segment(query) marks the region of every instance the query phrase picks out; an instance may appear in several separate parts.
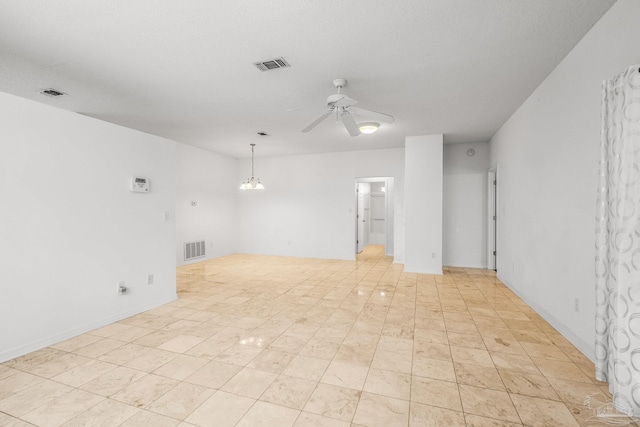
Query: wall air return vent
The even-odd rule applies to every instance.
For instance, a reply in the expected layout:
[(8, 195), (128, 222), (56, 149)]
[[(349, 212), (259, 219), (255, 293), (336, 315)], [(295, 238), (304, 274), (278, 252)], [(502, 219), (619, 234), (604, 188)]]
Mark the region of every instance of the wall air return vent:
[(62, 96), (67, 94), (51, 88), (49, 88), (40, 91), (40, 94), (51, 97), (57, 97)]
[(291, 65), (282, 57), (277, 58), (255, 63), (253, 64), (261, 71), (267, 71), (282, 68), (287, 68)]
[(186, 261), (191, 260), (197, 258), (201, 258), (205, 256), (205, 241), (197, 241), (191, 242), (184, 243), (184, 260)]

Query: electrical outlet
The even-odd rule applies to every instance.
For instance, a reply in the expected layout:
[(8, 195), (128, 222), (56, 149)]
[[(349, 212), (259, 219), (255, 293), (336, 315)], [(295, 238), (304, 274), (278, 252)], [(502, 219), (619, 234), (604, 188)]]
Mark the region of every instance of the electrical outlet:
[(118, 294), (122, 295), (126, 293), (128, 289), (127, 288), (124, 281), (118, 281), (118, 285), (117, 290)]
[(432, 259), (435, 259), (436, 257), (436, 253), (432, 253)]
[(574, 301), (574, 308), (575, 312), (580, 313), (580, 300), (579, 298), (575, 298)]
[(153, 274), (149, 274), (148, 277), (148, 285), (152, 285), (154, 282), (154, 278)]

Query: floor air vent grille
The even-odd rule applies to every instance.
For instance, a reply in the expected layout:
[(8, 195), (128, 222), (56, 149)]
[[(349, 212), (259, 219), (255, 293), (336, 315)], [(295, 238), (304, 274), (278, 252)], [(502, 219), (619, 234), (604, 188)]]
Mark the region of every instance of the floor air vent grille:
[(184, 245), (184, 260), (186, 261), (191, 260), (197, 258), (201, 258), (205, 256), (205, 241), (197, 241), (193, 242), (186, 242)]

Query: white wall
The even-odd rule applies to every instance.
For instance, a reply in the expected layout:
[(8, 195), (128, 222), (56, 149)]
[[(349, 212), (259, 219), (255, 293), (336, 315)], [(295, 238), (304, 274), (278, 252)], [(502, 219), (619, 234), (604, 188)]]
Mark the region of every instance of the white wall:
[[(176, 264), (181, 265), (236, 253), (237, 200), (241, 181), (237, 180), (237, 160), (229, 157), (184, 144), (178, 143), (176, 147)], [(206, 240), (206, 257), (184, 262), (184, 242)]]
[(369, 238), (369, 244), (380, 244), (384, 245), (386, 241), (387, 218), (386, 209), (386, 193), (381, 189), (385, 188), (385, 182), (372, 182), (369, 206), (369, 212), (368, 227), (370, 231)]
[[(589, 357), (593, 357), (595, 303), (594, 256), (595, 207), (600, 135), (601, 82), (640, 62), (638, 43), (640, 39), (640, 0), (619, 0), (603, 17), (503, 126), (491, 141), (491, 162), (499, 164), (498, 189), (499, 199), (498, 222), (498, 277), (518, 293)], [(580, 299), (580, 312), (574, 311), (574, 298)]]
[[(355, 259), (355, 178), (360, 177), (389, 176), (395, 178), (395, 233), (395, 248), (394, 261), (400, 263), (404, 261), (404, 229), (402, 225), (404, 221), (404, 149), (372, 150), (263, 158), (255, 157), (255, 171), (266, 187), (266, 191), (249, 191), (239, 192), (238, 252), (272, 255), (342, 259)], [(238, 182), (245, 178), (250, 168), (250, 159), (239, 160)]]
[(382, 181), (378, 182), (372, 182), (371, 185), (371, 192), (378, 193), (380, 193), (384, 191), (382, 190), (385, 186), (385, 183)]
[(408, 136), (405, 140), (405, 271), (412, 272), (434, 274), (442, 274), (442, 236), (443, 158), (443, 135)]
[[(163, 222), (163, 210), (173, 219), (174, 205), (174, 142), (6, 94), (0, 93), (0, 255), (0, 361), (6, 360), (175, 299), (174, 225), (172, 220)], [(129, 193), (129, 178), (140, 174), (151, 180), (151, 193)], [(117, 295), (117, 282), (124, 279), (131, 292), (126, 295)], [(147, 285), (147, 274), (154, 274), (154, 285)]]
[[(444, 144), (443, 160), (444, 164), (443, 187), (443, 264), (449, 266), (487, 268), (487, 237), (486, 233), (487, 225), (487, 173), (490, 163), (488, 142), (465, 144)], [(474, 156), (467, 156), (468, 149), (476, 150)]]

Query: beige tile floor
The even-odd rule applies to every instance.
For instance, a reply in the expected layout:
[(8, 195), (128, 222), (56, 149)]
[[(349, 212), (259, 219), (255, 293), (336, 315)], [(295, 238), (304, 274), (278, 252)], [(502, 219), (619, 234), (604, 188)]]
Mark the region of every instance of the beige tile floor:
[(593, 378), (594, 365), (529, 307), (496, 279), (493, 271), (449, 267), (443, 276), (404, 273), (378, 246), (369, 246), (354, 262), (344, 261), (241, 255), (230, 256), (178, 268), (179, 300), (0, 365), (0, 426), (38, 425), (43, 426), (298, 426), (352, 427), (361, 426), (562, 426), (599, 425), (586, 420), (593, 414), (582, 405), (587, 395), (607, 389)]

